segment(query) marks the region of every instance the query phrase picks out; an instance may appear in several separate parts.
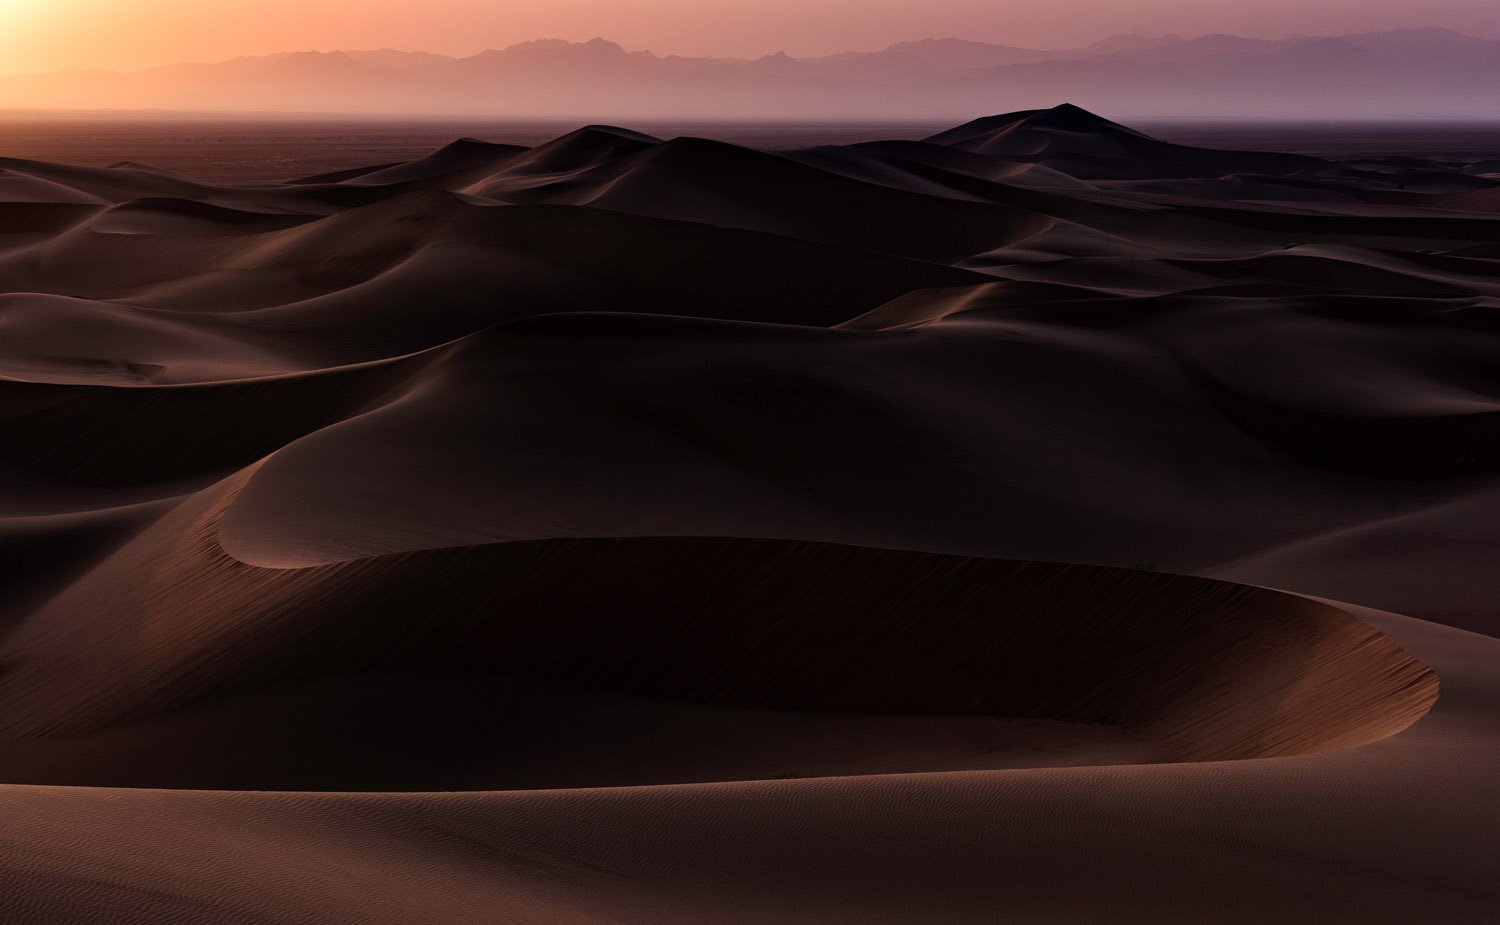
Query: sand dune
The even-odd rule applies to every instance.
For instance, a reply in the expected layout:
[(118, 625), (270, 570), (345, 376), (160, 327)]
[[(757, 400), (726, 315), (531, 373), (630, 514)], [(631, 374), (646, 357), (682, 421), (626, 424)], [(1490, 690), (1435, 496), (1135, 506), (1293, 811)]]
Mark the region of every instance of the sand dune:
[(1500, 766), (1493, 521), (1500, 469), (1498, 181), (1487, 165), (1370, 157), (1354, 162), (1185, 148), (1068, 106), (981, 119), (920, 142), (878, 142), (777, 154), (593, 125), (532, 149), (462, 140), (422, 158), (259, 186), (217, 186), (138, 164), (92, 169), (9, 159), (0, 164), (0, 661), (0, 920), (23, 922), (957, 923), (962, 922), (1491, 922), (1500, 911), (1492, 785)]
[(1312, 157), (1252, 152), (1229, 152), (1167, 144), (1066, 103), (1055, 108), (978, 119), (929, 138), (928, 142), (1014, 162), (1042, 164), (1080, 179), (1133, 179), (1179, 177), (1212, 177), (1225, 174), (1248, 173), (1275, 175), (1315, 169), (1319, 162)]

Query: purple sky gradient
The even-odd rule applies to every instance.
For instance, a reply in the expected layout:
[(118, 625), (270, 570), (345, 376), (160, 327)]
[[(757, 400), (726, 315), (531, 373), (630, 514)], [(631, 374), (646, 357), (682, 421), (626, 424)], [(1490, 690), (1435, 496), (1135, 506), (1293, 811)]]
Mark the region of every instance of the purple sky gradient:
[(1217, 31), (1257, 37), (1281, 37), (1297, 33), (1333, 34), (1435, 25), (1500, 39), (1500, 0), (1262, 0), (1236, 3), (1225, 0), (767, 0), (279, 0), (0, 0), (0, 73), (29, 73), (79, 67), (136, 68), (189, 60), (214, 60), (286, 50), (397, 48), (463, 55), (541, 37), (581, 40), (603, 35), (627, 47), (666, 54), (759, 56), (780, 50), (799, 56), (880, 48), (900, 40), (950, 36), (1033, 47), (1071, 47), (1117, 33), (1200, 35)]

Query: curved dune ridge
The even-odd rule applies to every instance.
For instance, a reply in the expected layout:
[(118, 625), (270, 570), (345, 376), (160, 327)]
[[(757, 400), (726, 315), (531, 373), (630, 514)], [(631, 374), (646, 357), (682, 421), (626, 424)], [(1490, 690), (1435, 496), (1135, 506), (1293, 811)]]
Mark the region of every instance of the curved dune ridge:
[[(454, 684), (492, 709), (545, 712), (527, 682), (562, 686), (557, 723), (589, 722), (589, 711), (632, 714), (656, 707), (655, 721), (603, 762), (592, 784), (639, 783), (637, 764), (658, 765), (663, 741), (710, 719), (682, 714), (686, 705), (723, 708), (710, 716), (720, 727), (776, 725), (768, 713), (1015, 718), (1123, 728), (1152, 749), (1127, 748), (1125, 756), (1155, 760), (1222, 760), (1305, 753), (1360, 744), (1400, 731), (1429, 708), (1438, 691), (1431, 671), (1372, 628), (1333, 608), (1280, 594), (1198, 579), (1075, 566), (1032, 564), (787, 541), (697, 538), (546, 540), (405, 554), (304, 569), (262, 569), (237, 562), (216, 544), (218, 521), (244, 476), (210, 490), (148, 529), (35, 612), (8, 640), (14, 667), (0, 683), (0, 719), (8, 742), (0, 774), (48, 784), (45, 767), (74, 783), (158, 785), (223, 787), (220, 775), (254, 787), (245, 762), (261, 766), (278, 789), (336, 789), (373, 779), (385, 789), (451, 789), (457, 780), (492, 789), (510, 782), (509, 751), (526, 756), (524, 782), (551, 785), (528, 737), (560, 734), (534, 715), (516, 728), (489, 719), (489, 732), (514, 737), (500, 755), (487, 750), (424, 767), (384, 731), (325, 743), (326, 753), (291, 723), (295, 751), (281, 745), (283, 713), (264, 694), (314, 682), (387, 686), (373, 703), (398, 716), (409, 685), (416, 692), (404, 710), (465, 711), (432, 692)], [(841, 732), (873, 749), (877, 769), (923, 770), (922, 727), (902, 721), (881, 754), (879, 730)], [(179, 757), (153, 780), (150, 756), (184, 749), (210, 731), (216, 719), (253, 738), (243, 748), (203, 755), (204, 767)], [(319, 722), (346, 725), (338, 709), (370, 710), (370, 698), (313, 686), (309, 695)], [(721, 743), (719, 761), (660, 770), (670, 782), (734, 770), (747, 757)], [(1008, 755), (976, 730), (958, 726), (948, 732), (981, 743), (972, 767), (1004, 766)], [(329, 777), (329, 765), (395, 769), (395, 773), (355, 772), (349, 783)], [(1036, 743), (1024, 727), (1011, 730), (1028, 748), (1046, 751), (1049, 722)], [(145, 741), (131, 748), (123, 729), (139, 729)], [(817, 750), (798, 758), (817, 776)], [(1088, 762), (1109, 761), (1107, 740)], [(915, 754), (901, 754), (903, 741), (916, 735)], [(566, 766), (564, 781), (590, 777)], [(840, 774), (868, 770), (839, 763)]]
[(135, 163), (100, 169), (0, 159), (0, 804), (0, 920), (45, 923), (271, 922), (799, 925), (1024, 922), (1493, 922), (1500, 911), (1491, 792), (1500, 764), (1494, 565), (1500, 492), (1500, 224), (1490, 166), (1374, 156), (1350, 162), (1173, 146), (1072, 106), (983, 118), (931, 138), (771, 153), (593, 125), (532, 149), (463, 138), (421, 159), (257, 185), (218, 186)]

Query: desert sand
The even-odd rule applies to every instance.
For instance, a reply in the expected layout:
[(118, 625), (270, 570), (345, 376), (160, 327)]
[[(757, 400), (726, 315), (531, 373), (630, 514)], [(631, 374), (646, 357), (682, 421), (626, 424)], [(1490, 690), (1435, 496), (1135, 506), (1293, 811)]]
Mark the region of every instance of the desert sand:
[(1500, 366), (1500, 176), (1496, 162), (1225, 151), (1171, 144), (1069, 105), (980, 119), (929, 137), (779, 151), (591, 125), (535, 147), (458, 140), (424, 157), (276, 183), (226, 186), (135, 162), (97, 168), (0, 157), (0, 922), (27, 923), (988, 923), (1491, 922), (1500, 917), (1495, 779), (1500, 773)]

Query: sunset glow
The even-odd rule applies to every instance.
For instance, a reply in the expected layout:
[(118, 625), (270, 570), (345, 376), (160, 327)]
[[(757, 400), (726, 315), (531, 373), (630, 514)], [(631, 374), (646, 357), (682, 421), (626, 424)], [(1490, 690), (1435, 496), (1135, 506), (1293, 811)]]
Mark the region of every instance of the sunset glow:
[(647, 0), (628, 2), (617, 0), (433, 0), (420, 4), (399, 0), (153, 0), (8, 0), (0, 4), (0, 73), (33, 73), (72, 68), (136, 69), (183, 61), (210, 61), (290, 50), (397, 48), (463, 55), (545, 36), (580, 41), (601, 35), (632, 49), (648, 49), (662, 54), (760, 56), (781, 50), (800, 56), (880, 48), (898, 41), (944, 35), (1034, 48), (1081, 45), (1115, 33), (1194, 35), (1221, 32), (1263, 37), (1431, 26), (1500, 37), (1500, 6), (1489, 0), (1443, 0), (1421, 5), (1393, 0), (1329, 0), (1315, 5), (1296, 0), (1267, 0), (1252, 4), (1203, 3), (1181, 0), (939, 0), (923, 3), (870, 4), (861, 0)]

